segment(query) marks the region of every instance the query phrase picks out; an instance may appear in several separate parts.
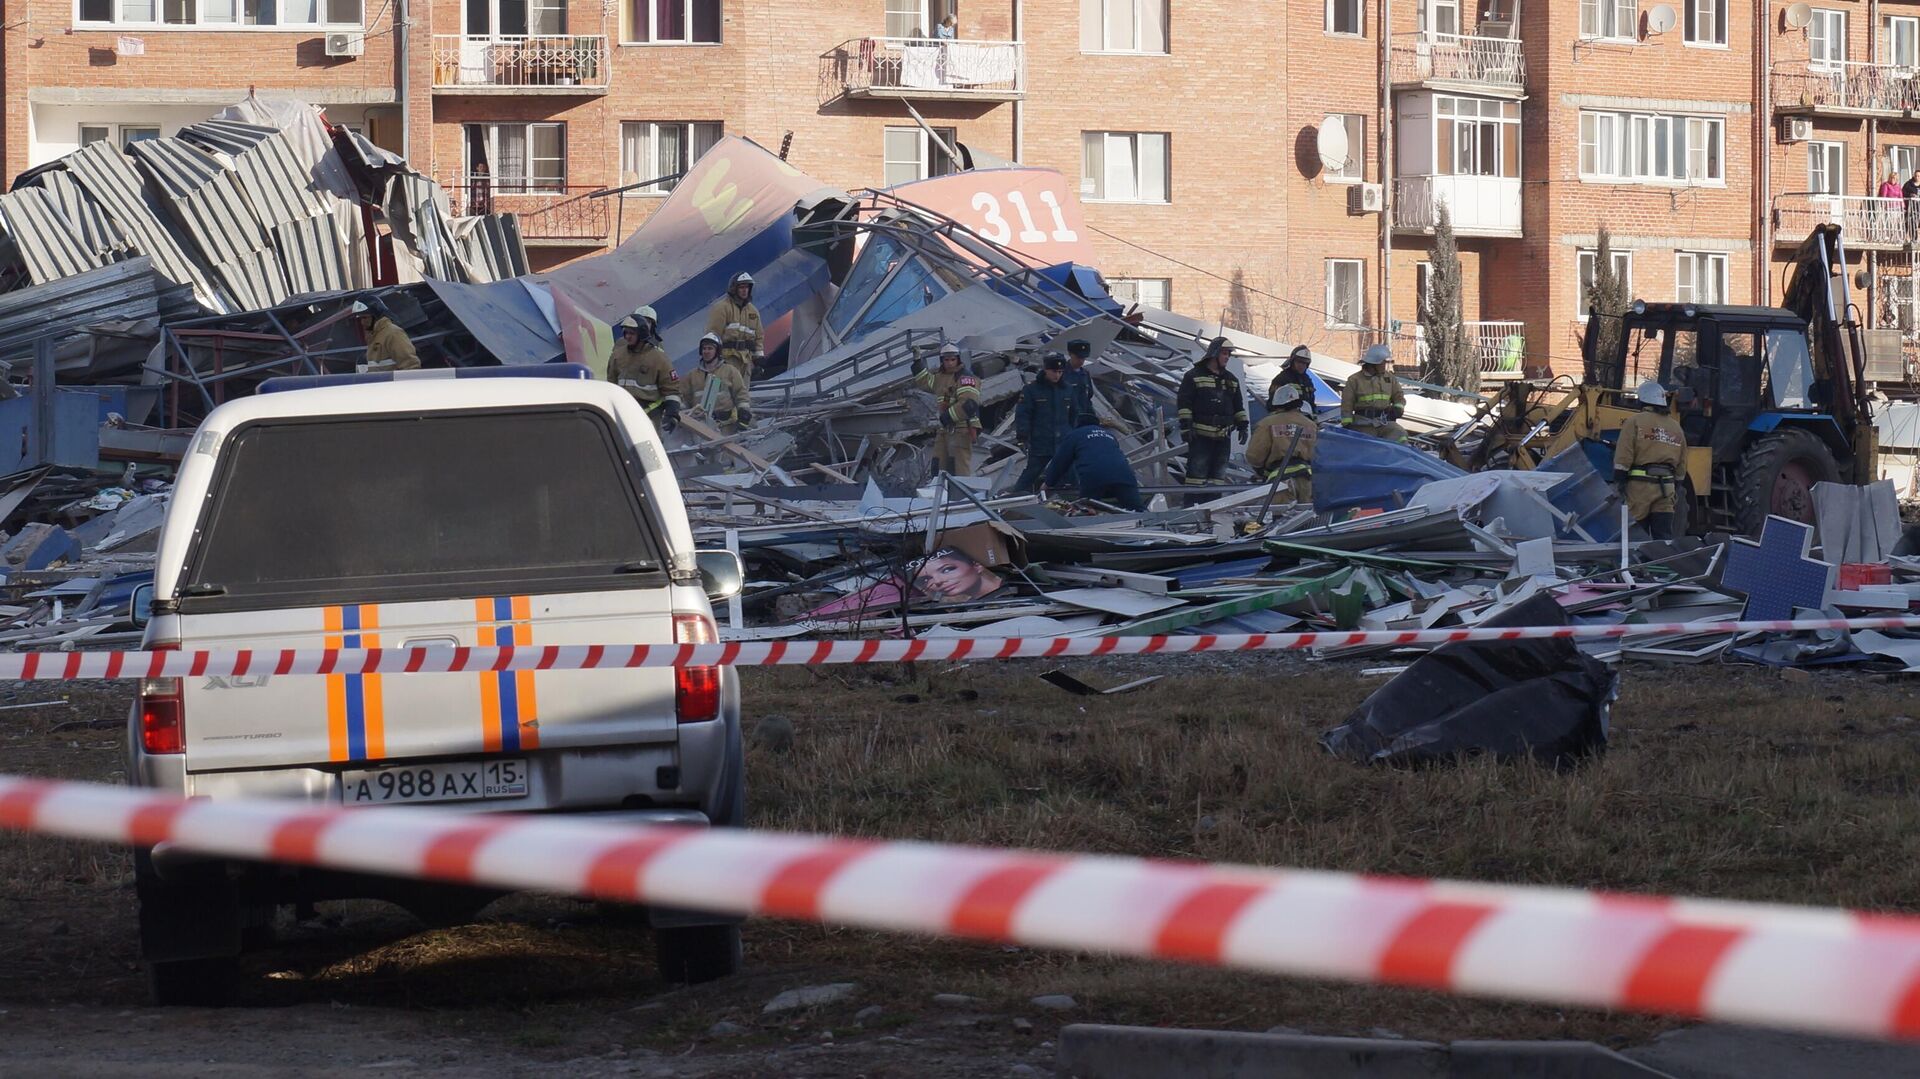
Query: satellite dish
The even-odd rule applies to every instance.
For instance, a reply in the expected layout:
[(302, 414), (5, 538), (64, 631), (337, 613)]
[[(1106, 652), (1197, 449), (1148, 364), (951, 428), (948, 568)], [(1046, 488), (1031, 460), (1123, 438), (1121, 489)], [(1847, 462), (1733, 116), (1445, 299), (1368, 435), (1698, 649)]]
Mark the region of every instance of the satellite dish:
[(1647, 16), (1648, 33), (1657, 35), (1672, 30), (1677, 23), (1677, 14), (1672, 6), (1665, 4), (1658, 4), (1650, 9)]
[(1349, 159), (1350, 146), (1344, 118), (1337, 116), (1329, 116), (1322, 121), (1317, 130), (1316, 146), (1323, 171), (1334, 172), (1344, 170)]
[(1810, 24), (1813, 12), (1810, 4), (1803, 2), (1797, 2), (1788, 6), (1784, 11), (1783, 16), (1784, 22), (1787, 28), (1796, 30), (1805, 28)]

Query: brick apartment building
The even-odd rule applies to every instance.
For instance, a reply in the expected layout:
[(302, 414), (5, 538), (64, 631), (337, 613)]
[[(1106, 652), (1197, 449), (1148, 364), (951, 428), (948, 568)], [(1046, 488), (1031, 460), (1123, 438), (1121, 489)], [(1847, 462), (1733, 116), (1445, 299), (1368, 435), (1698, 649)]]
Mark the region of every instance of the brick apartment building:
[[(1295, 0), (1251, 5), (1209, 0), (602, 0), (0, 0), (6, 124), (0, 138), (8, 177), (95, 140), (163, 136), (252, 91), (309, 100), (442, 181), (458, 207), (518, 210), (538, 267), (601, 251), (644, 221), (672, 181), (594, 199), (590, 193), (675, 175), (723, 133), (781, 146), (799, 169), (844, 187), (878, 186), (1002, 160), (1053, 167), (1078, 180), (1097, 263), (1119, 294), (1345, 355), (1391, 331), (1402, 363), (1413, 363), (1437, 207), (1449, 206), (1462, 255), (1465, 314), (1489, 374), (1576, 369), (1583, 294), (1603, 225), (1637, 296), (1745, 303), (1778, 297), (1787, 255), (1816, 220), (1844, 220), (1852, 249), (1866, 253), (1857, 300), (1874, 324), (1915, 328), (1920, 305), (1904, 207), (1874, 198), (1887, 170), (1920, 166), (1920, 2), (1828, 0), (1817, 7), (1722, 0), (1397, 0), (1383, 28), (1384, 0)], [(959, 22), (953, 45), (926, 41), (950, 11)]]

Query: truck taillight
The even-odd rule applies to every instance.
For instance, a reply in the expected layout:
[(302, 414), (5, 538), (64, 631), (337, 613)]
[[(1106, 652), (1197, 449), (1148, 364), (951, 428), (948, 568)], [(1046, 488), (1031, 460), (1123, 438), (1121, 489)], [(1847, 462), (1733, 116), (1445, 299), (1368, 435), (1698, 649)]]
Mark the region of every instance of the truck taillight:
[[(181, 679), (176, 678), (143, 679), (139, 685), (139, 699), (141, 710), (141, 741), (144, 752), (151, 754), (178, 754), (184, 752), (184, 709)], [(163, 642), (151, 645), (149, 651), (170, 651), (179, 649), (178, 642)]]
[[(714, 719), (719, 715), (722, 672), (719, 666), (684, 666), (676, 668), (675, 699), (677, 721), (681, 723), (703, 722)], [(717, 644), (717, 630), (712, 619), (705, 615), (688, 613), (676, 613), (673, 617), (673, 635), (675, 644)]]

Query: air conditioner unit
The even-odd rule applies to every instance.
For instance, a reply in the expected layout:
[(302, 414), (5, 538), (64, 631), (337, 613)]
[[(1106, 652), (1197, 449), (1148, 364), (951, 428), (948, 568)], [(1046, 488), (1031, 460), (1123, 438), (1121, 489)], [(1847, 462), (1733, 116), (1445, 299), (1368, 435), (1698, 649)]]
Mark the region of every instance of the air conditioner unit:
[(1381, 212), (1383, 208), (1383, 190), (1381, 184), (1364, 183), (1348, 186), (1348, 211), (1350, 215), (1361, 215)]
[(324, 52), (327, 57), (355, 57), (363, 55), (365, 44), (365, 34), (358, 32), (341, 31), (326, 33), (324, 41)]
[(1807, 117), (1790, 117), (1782, 117), (1781, 128), (1782, 140), (1790, 143), (1811, 141), (1814, 133), (1812, 119)]

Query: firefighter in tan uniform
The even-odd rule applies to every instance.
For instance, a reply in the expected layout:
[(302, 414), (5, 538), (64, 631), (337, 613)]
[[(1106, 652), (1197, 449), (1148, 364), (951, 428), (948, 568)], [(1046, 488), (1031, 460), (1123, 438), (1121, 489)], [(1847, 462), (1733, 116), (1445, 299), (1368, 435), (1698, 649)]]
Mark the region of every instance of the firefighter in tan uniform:
[(1660, 540), (1672, 539), (1678, 480), (1683, 471), (1687, 443), (1679, 422), (1667, 412), (1668, 396), (1664, 387), (1650, 379), (1637, 390), (1642, 410), (1626, 418), (1619, 431), (1613, 463), (1613, 481), (1623, 492), (1632, 521), (1644, 524), (1652, 538)]
[(760, 313), (751, 300), (754, 284), (751, 274), (743, 271), (731, 278), (727, 292), (710, 310), (705, 331), (720, 341), (722, 359), (750, 383), (757, 368), (764, 361), (764, 332)]
[(1285, 382), (1272, 392), (1272, 411), (1254, 430), (1246, 451), (1246, 460), (1259, 476), (1270, 481), (1279, 480), (1287, 484), (1294, 502), (1307, 505), (1312, 503), (1312, 468), (1318, 432), (1317, 423), (1303, 410), (1304, 403), (1299, 385)]
[(389, 312), (377, 300), (354, 301), (351, 309), (361, 328), (366, 340), (366, 357), (363, 370), (367, 372), (388, 372), (416, 370), (421, 367), (415, 348), (407, 334), (392, 319)]
[(619, 324), (620, 340), (613, 346), (608, 365), (608, 378), (628, 391), (643, 407), (663, 432), (671, 432), (678, 424), (681, 387), (670, 360), (660, 346), (655, 311), (649, 306), (645, 306)]
[(720, 341), (717, 335), (709, 333), (700, 340), (698, 366), (684, 379), (683, 400), (686, 407), (698, 410), (708, 417), (726, 434), (752, 424), (748, 384), (736, 369), (720, 358)]
[(934, 396), (940, 425), (933, 448), (935, 466), (951, 475), (962, 476), (971, 475), (974, 442), (980, 429), (979, 380), (965, 371), (959, 347), (949, 342), (941, 347), (935, 368), (924, 369), (916, 374), (916, 384)]
[(1376, 345), (1369, 348), (1362, 358), (1362, 369), (1347, 380), (1343, 388), (1340, 423), (1344, 427), (1392, 442), (1405, 442), (1408, 434), (1397, 422), (1404, 413), (1406, 401), (1402, 388), (1388, 366), (1390, 352), (1386, 345)]

